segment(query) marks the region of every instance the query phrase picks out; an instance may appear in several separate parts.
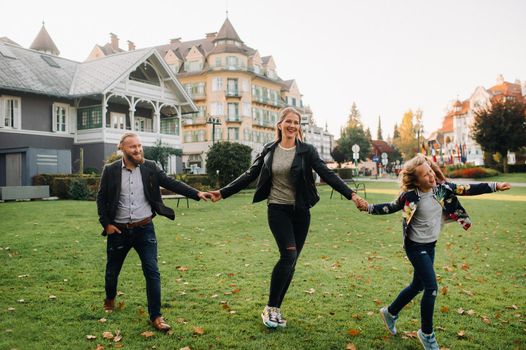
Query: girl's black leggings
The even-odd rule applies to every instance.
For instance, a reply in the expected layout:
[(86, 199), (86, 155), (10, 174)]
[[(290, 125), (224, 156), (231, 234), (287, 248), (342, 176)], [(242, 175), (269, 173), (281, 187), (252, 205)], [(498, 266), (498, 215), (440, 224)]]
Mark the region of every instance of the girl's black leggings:
[(293, 277), (297, 260), (305, 242), (310, 224), (310, 211), (307, 209), (300, 209), (292, 205), (268, 204), (268, 223), (279, 249), (280, 257), (273, 270), (271, 278), (268, 306), (275, 307), (280, 307), (286, 293)]

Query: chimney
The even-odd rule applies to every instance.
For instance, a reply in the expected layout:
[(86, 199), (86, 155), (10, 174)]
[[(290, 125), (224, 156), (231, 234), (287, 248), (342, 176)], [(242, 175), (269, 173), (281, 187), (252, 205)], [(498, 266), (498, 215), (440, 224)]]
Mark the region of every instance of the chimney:
[(212, 40), (216, 38), (217, 34), (217, 32), (213, 32), (209, 33), (206, 33), (206, 39), (208, 40)]
[(127, 42), (128, 44), (128, 51), (132, 51), (136, 49), (135, 44), (131, 41), (128, 40)]
[(112, 33), (110, 33), (111, 47), (116, 51), (120, 50), (119, 49), (119, 40), (116, 34)]
[(179, 44), (181, 43), (181, 39), (179, 36), (178, 38), (174, 38), (170, 39), (170, 44)]
[(497, 76), (496, 83), (498, 85), (500, 85), (504, 83), (504, 78), (502, 74), (500, 74)]

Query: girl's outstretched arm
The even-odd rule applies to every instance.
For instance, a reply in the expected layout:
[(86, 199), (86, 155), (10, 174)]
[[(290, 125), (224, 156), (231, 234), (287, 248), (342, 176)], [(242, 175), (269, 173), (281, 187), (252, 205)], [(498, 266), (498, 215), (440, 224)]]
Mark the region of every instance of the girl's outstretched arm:
[(402, 193), (397, 199), (392, 202), (388, 203), (376, 204), (369, 204), (368, 209), (368, 213), (375, 215), (382, 215), (391, 214), (396, 212), (402, 210), (405, 204), (406, 200), (406, 193)]
[(487, 193), (492, 193), (498, 191), (504, 191), (508, 190), (512, 187), (509, 183), (505, 182), (501, 183), (493, 182), (491, 183), (464, 184), (447, 183), (451, 188), (456, 195), (463, 196), (470, 196), (479, 195)]

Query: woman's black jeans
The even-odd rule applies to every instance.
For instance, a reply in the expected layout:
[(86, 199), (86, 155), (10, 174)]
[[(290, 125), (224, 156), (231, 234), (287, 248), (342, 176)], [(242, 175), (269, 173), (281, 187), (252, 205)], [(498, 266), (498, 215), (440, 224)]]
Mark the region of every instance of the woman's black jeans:
[(279, 249), (280, 257), (273, 270), (271, 278), (268, 306), (275, 307), (280, 307), (293, 277), (297, 260), (305, 242), (310, 224), (310, 213), (309, 209), (301, 209), (292, 205), (268, 204), (268, 222)]
[(396, 316), (402, 309), (407, 304), (419, 293), (424, 291), (421, 302), (421, 328), (423, 333), (430, 334), (433, 332), (433, 316), (434, 306), (438, 288), (436, 277), (433, 265), (434, 261), (436, 242), (428, 243), (417, 243), (407, 239), (405, 242), (405, 248), (407, 256), (414, 268), (413, 280), (410, 285), (403, 289), (395, 300), (388, 308), (389, 313)]

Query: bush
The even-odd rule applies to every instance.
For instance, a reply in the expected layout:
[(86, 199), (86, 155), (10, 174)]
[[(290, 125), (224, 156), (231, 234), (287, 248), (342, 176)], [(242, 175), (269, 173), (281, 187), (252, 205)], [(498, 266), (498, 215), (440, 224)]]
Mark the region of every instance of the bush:
[(219, 186), (224, 186), (235, 179), (246, 170), (248, 169), (251, 163), (251, 155), (252, 149), (248, 146), (239, 143), (219, 142), (211, 146), (207, 154), (207, 167), (208, 175), (210, 178), (210, 183), (214, 183), (214, 188), (219, 180)]
[(100, 176), (75, 174), (39, 174), (32, 177), (32, 184), (36, 186), (44, 185), (48, 185), (50, 189), (50, 195), (65, 199), (72, 198), (70, 194), (70, 188), (73, 180), (77, 179), (84, 182), (88, 189), (92, 194), (91, 199), (98, 190)]
[(446, 177), (455, 178), (476, 178), (474, 179), (496, 176), (499, 174), (496, 170), (480, 167), (467, 167), (460, 169), (454, 170), (446, 173)]
[(69, 198), (79, 200), (86, 200), (95, 198), (95, 193), (88, 187), (88, 183), (87, 179), (78, 178), (69, 179), (69, 188), (68, 192)]
[(83, 173), (86, 174), (93, 175), (97, 175), (99, 174), (99, 170), (96, 168), (92, 167), (89, 167), (85, 168)]
[(526, 173), (526, 164), (515, 164), (507, 166), (509, 167), (509, 172), (512, 173)]

